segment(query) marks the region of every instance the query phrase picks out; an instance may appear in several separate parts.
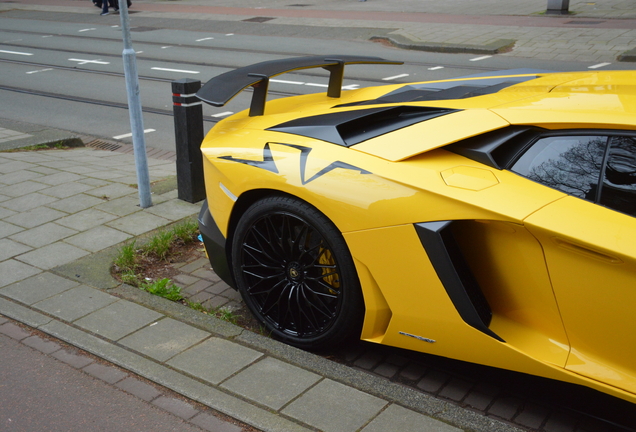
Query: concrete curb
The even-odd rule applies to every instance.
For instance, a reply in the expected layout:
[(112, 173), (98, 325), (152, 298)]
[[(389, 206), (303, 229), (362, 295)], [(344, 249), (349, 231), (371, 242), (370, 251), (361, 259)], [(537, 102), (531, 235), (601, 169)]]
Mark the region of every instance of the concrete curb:
[(636, 48), (633, 49), (628, 51), (626, 51), (617, 57), (618, 62), (636, 62)]
[(507, 39), (499, 39), (489, 44), (480, 46), (481, 45), (453, 44), (441, 43), (419, 42), (414, 41), (406, 37), (399, 35), (394, 35), (390, 36), (375, 36), (371, 37), (370, 41), (382, 42), (398, 48), (431, 52), (452, 53), (492, 54), (496, 54), (511, 51), (517, 40)]

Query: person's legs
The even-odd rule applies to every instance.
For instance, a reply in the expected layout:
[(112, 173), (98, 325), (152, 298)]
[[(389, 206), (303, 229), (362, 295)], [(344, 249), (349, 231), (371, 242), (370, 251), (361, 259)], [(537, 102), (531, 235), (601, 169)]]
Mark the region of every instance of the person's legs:
[(108, 1), (107, 0), (103, 0), (102, 7), (102, 13), (99, 15), (105, 15), (109, 14), (108, 3)]

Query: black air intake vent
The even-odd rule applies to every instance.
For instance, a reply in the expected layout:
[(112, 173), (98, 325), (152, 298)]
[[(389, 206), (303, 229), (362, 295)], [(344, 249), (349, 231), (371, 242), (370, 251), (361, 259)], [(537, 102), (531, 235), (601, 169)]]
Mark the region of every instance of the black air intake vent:
[(453, 109), (404, 106), (377, 108), (326, 114), (298, 119), (269, 128), (268, 130), (288, 133), (317, 139), (348, 147), (405, 127), (457, 111)]

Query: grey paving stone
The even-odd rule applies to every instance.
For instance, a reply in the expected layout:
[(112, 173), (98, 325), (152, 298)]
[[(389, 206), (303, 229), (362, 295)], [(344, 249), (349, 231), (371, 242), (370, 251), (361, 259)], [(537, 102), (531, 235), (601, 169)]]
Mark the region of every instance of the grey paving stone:
[(29, 305), (58, 294), (62, 292), (78, 286), (77, 282), (64, 278), (48, 272), (44, 272), (8, 286), (4, 288), (0, 289), (0, 294), (26, 304)]
[[(17, 214), (17, 212), (1, 207), (0, 208), (0, 219), (5, 219)], [(4, 200), (9, 199), (4, 195), (0, 195), (0, 203)]]
[(160, 361), (165, 361), (196, 344), (209, 337), (209, 333), (203, 331), (169, 318), (164, 318), (120, 340), (119, 343), (148, 356)]
[(44, 339), (38, 336), (34, 335), (22, 340), (22, 343), (28, 346), (38, 350), (46, 354), (50, 354), (55, 352), (59, 350), (61, 346), (55, 342)]
[(15, 260), (11, 259), (6, 261), (0, 262), (0, 275), (3, 275), (0, 279), (0, 287), (2, 287), (27, 278), (33, 275), (40, 273), (40, 269), (31, 266)]
[(417, 387), (427, 392), (431, 393), (435, 393), (441, 390), (450, 377), (443, 372), (434, 370), (428, 373), (417, 383)]
[(97, 197), (106, 197), (109, 199), (118, 198), (129, 195), (137, 194), (137, 190), (127, 185), (119, 184), (110, 184), (110, 185), (99, 187), (85, 193)]
[[(26, 170), (17, 170), (7, 173), (2, 174), (4, 175), (0, 175), (0, 183), (11, 185), (19, 183), (26, 181), (37, 179), (38, 177), (42, 177), (42, 175), (38, 173)], [(1, 170), (7, 169), (3, 165), (0, 169)], [(30, 168), (34, 165), (29, 164)], [(3, 164), (6, 165), (13, 165), (11, 164)]]
[(95, 208), (118, 216), (126, 216), (138, 212), (142, 210), (139, 205), (139, 198), (135, 196), (126, 196), (124, 197), (115, 199), (111, 199), (103, 203), (96, 206)]
[(377, 366), (383, 358), (383, 355), (374, 351), (370, 351), (365, 353), (353, 363), (355, 366), (363, 369), (370, 370)]
[(19, 256), (16, 259), (44, 270), (48, 270), (74, 261), (89, 254), (87, 251), (62, 242), (55, 242), (57, 243), (50, 244)]
[(31, 193), (39, 191), (48, 187), (47, 185), (34, 181), (28, 180), (26, 181), (11, 185), (11, 188), (6, 188), (3, 192), (7, 195), (13, 197), (17, 197)]
[(0, 220), (0, 238), (4, 238), (20, 232), (24, 229), (20, 227)]
[(392, 431), (425, 432), (460, 432), (462, 430), (419, 413), (404, 408), (397, 405), (392, 404), (377, 417), (372, 422), (362, 429), (362, 432), (383, 432)]
[(0, 325), (1, 325), (9, 321), (8, 319), (1, 316), (0, 317)]
[(31, 333), (14, 324), (8, 321), (7, 323), (0, 325), (0, 333), (10, 337), (17, 340), (22, 340), (27, 338), (31, 336)]
[(147, 211), (161, 217), (174, 221), (179, 220), (198, 213), (202, 207), (198, 204), (191, 204), (181, 200), (172, 200), (161, 204), (150, 207)]
[(99, 226), (76, 235), (64, 239), (64, 242), (71, 244), (85, 250), (96, 252), (120, 243), (132, 237), (132, 235), (115, 229), (104, 226)]
[(374, 418), (388, 402), (331, 380), (325, 379), (309, 390), (281, 411), (283, 413), (319, 429), (324, 432), (348, 432), (357, 430)]
[(64, 227), (53, 222), (52, 222), (27, 230), (15, 234), (10, 237), (12, 239), (36, 248), (42, 247), (75, 234), (77, 234), (77, 231)]
[(512, 420), (518, 412), (522, 404), (522, 401), (516, 398), (512, 397), (501, 397), (496, 399), (493, 405), (488, 409), (488, 413), (495, 416), (508, 420)]
[(515, 417), (514, 421), (517, 423), (529, 428), (538, 430), (550, 414), (550, 410), (533, 404), (526, 403), (523, 407), (521, 413)]
[(275, 410), (279, 410), (286, 404), (320, 380), (321, 376), (273, 358), (268, 357), (250, 366), (221, 385), (223, 387), (235, 393), (264, 405)]
[(469, 382), (458, 378), (452, 378), (440, 392), (439, 395), (458, 402), (465, 398), (469, 392), (474, 383)]
[(90, 314), (76, 321), (75, 324), (90, 331), (115, 341), (120, 339), (159, 319), (164, 315), (147, 308), (125, 300), (120, 300)]
[(165, 219), (146, 212), (142, 211), (118, 219), (107, 224), (108, 226), (128, 233), (134, 235), (139, 235), (150, 231), (170, 223), (169, 219)]
[(41, 194), (42, 193), (35, 192), (30, 194), (8, 200), (2, 202), (2, 206), (11, 210), (18, 212), (24, 212), (43, 205), (49, 205), (59, 200), (56, 198)]
[(26, 212), (19, 213), (4, 219), (5, 221), (19, 226), (25, 228), (33, 228), (58, 219), (67, 215), (66, 213), (43, 206), (39, 206)]
[(63, 349), (55, 352), (51, 355), (61, 361), (75, 368), (80, 369), (94, 362), (92, 359), (84, 355), (79, 354)]
[(248, 365), (252, 363), (263, 355), (259, 352), (233, 342), (217, 338), (211, 338), (185, 351), (171, 359), (168, 364), (172, 366), (213, 384), (217, 384)]
[(50, 207), (67, 213), (75, 213), (88, 208), (101, 204), (103, 200), (96, 197), (83, 194), (79, 194), (63, 199), (62, 199), (47, 205)]
[(374, 373), (387, 378), (391, 378), (397, 374), (399, 370), (399, 367), (395, 365), (388, 363), (384, 362), (379, 364), (373, 371)]
[(73, 288), (57, 295), (34, 304), (33, 307), (67, 321), (73, 321), (118, 300), (117, 298), (93, 288), (83, 285), (78, 286), (80, 287)]
[(228, 422), (222, 420), (212, 415), (205, 413), (200, 413), (188, 421), (193, 424), (194, 424), (207, 431), (214, 432), (242, 432), (243, 428)]
[(416, 381), (420, 379), (427, 371), (426, 367), (418, 363), (410, 363), (400, 372), (400, 376), (408, 380)]
[(115, 215), (91, 208), (57, 220), (56, 223), (79, 231), (84, 231), (109, 222), (117, 218)]
[(200, 412), (189, 404), (183, 401), (173, 398), (162, 396), (152, 401), (153, 404), (183, 419), (188, 420)]
[(128, 374), (114, 367), (105, 365), (98, 363), (93, 363), (81, 369), (89, 374), (110, 384), (114, 384), (122, 380), (128, 376)]
[(53, 186), (59, 185), (67, 183), (71, 183), (81, 179), (82, 177), (76, 174), (67, 172), (58, 172), (55, 174), (47, 175), (38, 178), (38, 182), (41, 182)]
[(41, 193), (55, 197), (60, 199), (65, 198), (93, 189), (93, 186), (92, 186), (75, 181), (76, 182), (65, 183), (57, 186), (49, 187), (40, 191)]
[(5, 238), (1, 238), (0, 241), (0, 262), (26, 252), (30, 251), (32, 248)]
[(159, 397), (162, 393), (152, 386), (142, 381), (132, 377), (128, 377), (123, 380), (117, 383), (116, 386), (121, 389), (137, 397), (146, 401), (151, 401)]

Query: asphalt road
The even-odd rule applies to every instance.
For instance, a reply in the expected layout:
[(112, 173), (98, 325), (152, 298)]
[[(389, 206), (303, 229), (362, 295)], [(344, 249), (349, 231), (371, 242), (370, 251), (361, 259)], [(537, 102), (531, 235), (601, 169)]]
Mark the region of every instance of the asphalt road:
[[(349, 66), (346, 71), (345, 87), (353, 89), (372, 85), (440, 79), (477, 74), (497, 70), (528, 68), (548, 70), (584, 70), (588, 65), (584, 63), (548, 61), (468, 54), (448, 54), (400, 50), (365, 41), (349, 40), (330, 41), (327, 29), (324, 38), (306, 37), (288, 37), (165, 29), (151, 18), (135, 18), (136, 29), (152, 29), (152, 31), (133, 31), (133, 47), (136, 52), (147, 146), (167, 150), (174, 150), (174, 135), (172, 113), (171, 80), (191, 78), (206, 82), (209, 78), (232, 69), (257, 62), (293, 56), (336, 53), (378, 56), (406, 64), (385, 66), (363, 65)], [(20, 120), (95, 136), (106, 139), (131, 142), (126, 90), (122, 57), (123, 43), (117, 15), (96, 22), (88, 22), (93, 15), (86, 15), (86, 23), (71, 20), (63, 14), (35, 12), (28, 14), (32, 19), (14, 18), (7, 12), (0, 19), (0, 60), (3, 70), (0, 80), (0, 116), (13, 120)], [(280, 76), (270, 84), (270, 97), (276, 97), (325, 91), (327, 74), (315, 69)], [(212, 127), (215, 121), (247, 107), (250, 95), (243, 93), (222, 108), (205, 106), (206, 129)]]

